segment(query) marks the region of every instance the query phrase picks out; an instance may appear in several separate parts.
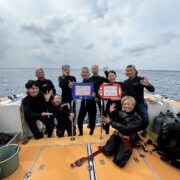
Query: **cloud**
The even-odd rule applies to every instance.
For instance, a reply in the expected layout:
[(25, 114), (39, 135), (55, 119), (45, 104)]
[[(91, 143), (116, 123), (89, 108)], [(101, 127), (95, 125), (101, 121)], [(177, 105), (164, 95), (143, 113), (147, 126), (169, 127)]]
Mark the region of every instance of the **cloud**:
[[(60, 2), (57, 0), (32, 0), (27, 2), (20, 0), (13, 0), (12, 2), (0, 1), (0, 31), (1, 35), (0, 48), (0, 67), (34, 67), (38, 66), (47, 67), (59, 67), (64, 63), (70, 63), (72, 68), (79, 68), (84, 65), (96, 63), (103, 67), (107, 65), (111, 66), (111, 68), (122, 67), (122, 68), (131, 63), (136, 64), (138, 68), (155, 69), (153, 61), (156, 62), (156, 67), (162, 69), (166, 68), (177, 69), (180, 65), (179, 59), (180, 55), (179, 47), (180, 45), (180, 15), (179, 10), (180, 6), (180, 2), (176, 0), (162, 2), (153, 0), (152, 1), (132, 0), (85, 0), (63, 0)], [(163, 65), (165, 61), (168, 65)]]
[(6, 24), (5, 23), (4, 19), (1, 17), (0, 18), (0, 32), (1, 36), (0, 45), (0, 56), (1, 60), (0, 61), (3, 60), (5, 61), (6, 53), (7, 55), (9, 47), (8, 40), (6, 38), (8, 35), (10, 33), (8, 28)]
[(166, 45), (166, 46), (168, 45), (174, 41), (179, 39), (180, 37), (180, 35), (174, 32), (169, 32), (171, 33), (166, 33), (159, 36), (155, 38), (150, 42), (142, 42), (136, 43), (123, 49), (123, 53), (127, 54), (125, 55), (136, 56), (140, 56), (145, 53), (147, 52), (145, 51), (151, 50), (153, 51), (154, 50), (161, 47), (162, 46)]
[[(34, 20), (34, 21), (28, 24), (25, 24), (21, 25), (21, 30), (27, 32), (28, 32), (35, 36), (40, 38), (42, 42), (46, 43), (47, 44), (53, 44), (57, 42), (61, 43), (62, 44), (67, 42), (69, 38), (65, 37), (64, 38), (61, 34), (66, 35), (68, 31), (72, 30), (73, 28), (71, 25), (74, 21), (72, 17), (72, 14), (66, 14), (66, 13), (61, 16), (60, 17), (56, 15), (46, 16), (42, 19), (38, 20)], [(65, 30), (68, 29), (67, 31)]]
[(92, 44), (89, 44), (84, 48), (88, 50), (93, 48), (95, 46), (94, 43), (90, 43)]
[(142, 55), (140, 54), (145, 53), (145, 51), (157, 48), (157, 46), (154, 42), (154, 44), (152, 43), (139, 43), (141, 44), (136, 44), (130, 47), (124, 49), (125, 54), (132, 55), (130, 56), (138, 55)]
[(178, 34), (174, 32), (168, 32), (170, 33), (166, 33), (162, 35), (161, 35), (160, 39), (163, 44), (168, 44), (175, 40), (176, 40), (180, 39), (180, 34)]
[(4, 20), (1, 16), (0, 19), (0, 24), (3, 24)]

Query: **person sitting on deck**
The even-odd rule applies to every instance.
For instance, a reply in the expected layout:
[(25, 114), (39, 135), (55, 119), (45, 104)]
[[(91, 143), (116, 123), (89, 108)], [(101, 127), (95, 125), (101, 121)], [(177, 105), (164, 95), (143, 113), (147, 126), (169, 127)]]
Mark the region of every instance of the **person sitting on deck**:
[[(66, 129), (67, 132), (69, 137), (70, 136), (72, 135), (72, 120), (74, 116), (74, 113), (71, 113), (71, 109), (70, 108), (69, 103), (62, 103), (61, 100), (61, 96), (57, 94), (55, 95), (54, 95), (52, 103), (53, 103), (53, 107), (49, 111), (53, 113), (53, 118), (56, 118), (57, 122), (55, 123), (56, 125), (56, 133), (58, 137), (64, 137), (64, 133)], [(75, 131), (75, 129), (73, 130)], [(75, 132), (74, 133), (75, 136)]]
[(48, 106), (51, 104), (49, 100), (52, 95), (52, 94), (51, 90), (50, 92), (43, 95), (42, 92), (39, 92), (39, 84), (38, 82), (33, 80), (29, 80), (25, 85), (25, 86), (27, 90), (27, 95), (22, 101), (22, 105), (24, 112), (25, 119), (30, 129), (33, 134), (35, 139), (38, 139), (43, 138), (43, 132), (40, 132), (40, 131), (36, 123), (37, 121), (38, 120), (39, 120), (44, 123), (48, 137), (51, 137), (54, 127), (50, 120), (50, 115), (51, 117), (52, 113), (47, 112)]
[[(117, 130), (109, 139), (104, 146), (102, 151), (105, 155), (109, 156), (114, 154), (114, 158), (113, 162), (118, 165), (118, 166), (123, 167), (128, 160), (132, 153), (127, 146), (131, 147), (135, 142), (135, 138), (138, 131), (142, 130), (142, 120), (140, 116), (134, 111), (135, 103), (135, 101), (133, 97), (129, 96), (124, 96), (121, 101), (122, 107), (123, 110), (117, 112), (116, 109), (115, 104), (110, 105), (110, 111), (111, 113), (109, 117), (106, 117), (102, 116), (102, 122), (105, 123), (110, 124), (113, 128)], [(124, 141), (126, 140), (124, 140), (125, 136), (127, 136), (129, 140), (126, 144)]]

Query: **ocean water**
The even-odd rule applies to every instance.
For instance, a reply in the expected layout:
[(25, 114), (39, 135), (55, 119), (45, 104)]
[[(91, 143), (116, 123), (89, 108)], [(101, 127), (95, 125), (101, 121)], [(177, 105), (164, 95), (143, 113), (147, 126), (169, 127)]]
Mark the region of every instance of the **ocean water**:
[[(180, 102), (180, 71), (171, 71), (143, 70), (139, 70), (139, 74), (137, 75), (143, 76), (147, 76), (150, 82), (154, 85), (156, 89), (155, 93), (163, 95), (168, 97), (169, 98)], [(35, 74), (35, 68), (16, 68), (12, 69), (8, 68), (1, 68), (0, 71), (0, 97), (4, 97), (20, 93), (24, 93), (26, 90), (24, 86), (27, 81), (31, 79), (36, 79)], [(45, 68), (45, 77), (48, 79), (52, 80), (56, 88), (57, 93), (61, 93), (60, 89), (58, 85), (58, 78), (61, 73), (61, 70), (57, 68)], [(124, 70), (116, 70), (118, 79), (118, 81), (124, 81), (126, 78)], [(82, 79), (80, 75), (80, 69), (71, 69), (71, 74), (75, 76), (77, 79), (81, 83)], [(104, 75), (103, 71), (100, 71), (100, 75)]]

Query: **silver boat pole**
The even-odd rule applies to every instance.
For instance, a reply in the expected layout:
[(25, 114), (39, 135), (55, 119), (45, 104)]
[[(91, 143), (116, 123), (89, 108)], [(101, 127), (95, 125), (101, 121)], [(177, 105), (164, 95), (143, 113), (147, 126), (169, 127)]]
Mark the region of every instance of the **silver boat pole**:
[[(71, 130), (72, 132), (70, 140), (73, 141), (75, 140), (74, 131), (74, 124), (73, 117), (70, 116), (71, 122)], [(73, 113), (73, 109), (74, 101), (73, 99), (71, 102), (71, 113)]]
[(103, 124), (101, 118), (103, 115), (103, 99), (101, 99), (101, 109), (100, 116), (101, 124), (100, 131), (100, 135), (99, 139), (103, 139), (102, 132), (103, 128)]

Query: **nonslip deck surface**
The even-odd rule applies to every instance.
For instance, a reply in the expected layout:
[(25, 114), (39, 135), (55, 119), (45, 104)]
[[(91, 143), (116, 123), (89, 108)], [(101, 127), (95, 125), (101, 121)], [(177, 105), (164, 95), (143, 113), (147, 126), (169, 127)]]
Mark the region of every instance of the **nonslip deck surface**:
[[(80, 167), (71, 168), (69, 164), (82, 157), (87, 156), (87, 146), (89, 145), (92, 152), (96, 151), (98, 148), (98, 146), (103, 146), (109, 137), (108, 135), (103, 135), (102, 141), (99, 137), (99, 133), (100, 131), (98, 127), (93, 136), (88, 136), (88, 129), (85, 130), (84, 136), (76, 136), (76, 141), (71, 141), (69, 137), (57, 138), (55, 133), (53, 138), (44, 138), (40, 140), (30, 140), (28, 144), (24, 145), (20, 144), (21, 148), (19, 155), (20, 159), (18, 169), (11, 175), (4, 179), (9, 180), (19, 180), (23, 179), (28, 171), (32, 172), (31, 173), (28, 179), (31, 180), (47, 180), (51, 179), (56, 180), (71, 180), (69, 179), (87, 180), (91, 179), (88, 167), (89, 166), (87, 161)], [(156, 152), (152, 153), (145, 153), (141, 150), (134, 149), (133, 154), (124, 168), (120, 168), (115, 165), (112, 161), (113, 157), (107, 157), (102, 154), (96, 156), (93, 161), (93, 169), (95, 172), (95, 179), (100, 180), (107, 180), (111, 179), (115, 180), (124, 179), (135, 179), (139, 180), (144, 179), (150, 180), (157, 179), (169, 180), (170, 179), (174, 180), (179, 179), (180, 175), (180, 171), (179, 170), (160, 160), (159, 156)], [(145, 159), (140, 157), (138, 152), (145, 154)], [(134, 161), (134, 157), (138, 158), (138, 162)]]

